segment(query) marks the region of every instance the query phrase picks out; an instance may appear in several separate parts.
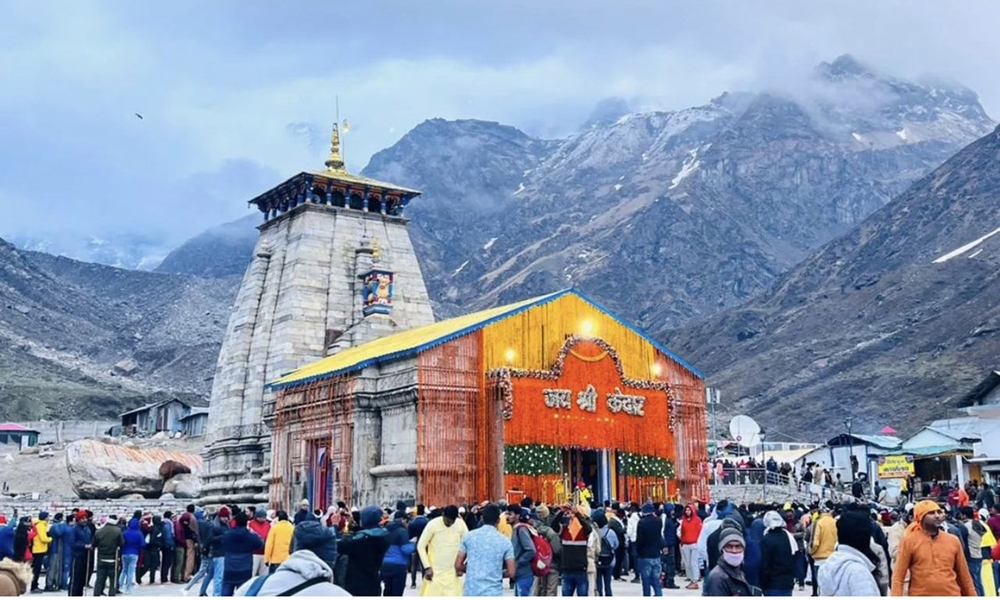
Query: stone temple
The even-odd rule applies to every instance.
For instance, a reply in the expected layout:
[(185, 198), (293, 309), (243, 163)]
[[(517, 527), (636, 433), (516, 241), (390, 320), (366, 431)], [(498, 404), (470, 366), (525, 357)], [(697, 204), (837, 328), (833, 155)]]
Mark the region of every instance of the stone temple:
[(341, 154), (338, 129), (335, 124), (325, 170), (302, 172), (251, 200), (264, 216), (253, 257), (243, 278), (219, 356), (211, 395), (202, 500), (205, 504), (267, 502), (271, 480), (271, 447), (275, 394), (265, 385), (307, 364), (387, 335), (435, 322), (431, 304), (406, 227), (405, 208), (421, 192), (348, 173)]

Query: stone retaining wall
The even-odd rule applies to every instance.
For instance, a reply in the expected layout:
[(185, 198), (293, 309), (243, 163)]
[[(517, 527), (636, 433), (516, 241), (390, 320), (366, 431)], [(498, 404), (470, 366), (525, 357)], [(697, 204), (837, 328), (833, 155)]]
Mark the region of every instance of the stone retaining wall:
[(155, 514), (161, 514), (169, 509), (175, 513), (182, 512), (188, 503), (197, 501), (180, 499), (170, 500), (147, 499), (143, 500), (126, 500), (122, 499), (108, 500), (54, 499), (49, 498), (33, 500), (20, 498), (12, 500), (0, 497), (0, 513), (10, 517), (16, 508), (19, 515), (36, 515), (41, 510), (46, 510), (52, 515), (58, 512), (66, 513), (74, 508), (92, 510), (96, 518), (113, 514), (117, 516), (131, 516), (136, 510), (151, 511)]

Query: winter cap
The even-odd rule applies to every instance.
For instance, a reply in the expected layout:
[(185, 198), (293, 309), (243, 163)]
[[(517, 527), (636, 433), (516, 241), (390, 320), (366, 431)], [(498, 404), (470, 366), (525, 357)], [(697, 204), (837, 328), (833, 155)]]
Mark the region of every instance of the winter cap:
[(719, 551), (722, 552), (725, 546), (729, 543), (733, 541), (739, 542), (742, 546), (746, 546), (745, 540), (741, 530), (733, 527), (724, 527), (720, 532), (718, 547)]
[(228, 518), (231, 516), (231, 512), (228, 506), (224, 506), (219, 509), (217, 514), (219, 518)]
[(262, 519), (266, 519), (268, 516), (267, 510), (263, 509), (257, 509), (255, 512), (255, 518)]
[(318, 558), (332, 567), (336, 559), (336, 539), (331, 531), (324, 527), (318, 521), (307, 520), (294, 527), (292, 551), (308, 550), (314, 553)]
[(784, 528), (786, 524), (784, 520), (777, 512), (772, 510), (765, 513), (763, 517), (763, 523), (766, 529)]
[(978, 513), (980, 518), (980, 519), (985, 520), (984, 521), (989, 519), (989, 513), (988, 509), (984, 508), (980, 508)]
[(542, 520), (547, 520), (550, 515), (550, 510), (546, 505), (542, 504), (542, 505), (537, 506), (536, 511), (537, 516)]
[(300, 501), (299, 506), (301, 508), (307, 508), (311, 505), (308, 499), (304, 499)]
[(837, 538), (839, 543), (848, 546), (866, 554), (870, 551), (872, 528), (870, 519), (866, 512), (857, 510), (844, 512), (837, 521)]
[(40, 511), (38, 516), (39, 520), (47, 520), (49, 516), (48, 512), (44, 510)]
[(651, 503), (647, 502), (642, 505), (641, 510), (642, 514), (653, 514), (655, 511), (655, 506)]
[(76, 520), (79, 521), (83, 521), (87, 519), (88, 519), (88, 514), (86, 510), (79, 510), (76, 514)]
[(605, 513), (604, 509), (598, 509), (593, 511), (592, 516), (592, 521), (597, 527), (602, 528), (608, 525), (608, 520)]
[(381, 521), (383, 513), (382, 509), (380, 507), (372, 505), (364, 508), (361, 512), (361, 527), (365, 529), (378, 527)]

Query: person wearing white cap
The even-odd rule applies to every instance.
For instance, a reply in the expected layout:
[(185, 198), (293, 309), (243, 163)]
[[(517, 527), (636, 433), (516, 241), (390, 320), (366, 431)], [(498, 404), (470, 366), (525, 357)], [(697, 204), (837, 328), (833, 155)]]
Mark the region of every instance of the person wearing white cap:
[(296, 525), (306, 521), (315, 520), (315, 519), (309, 509), (310, 507), (310, 501), (304, 498), (299, 504), (299, 509), (295, 514), (293, 518), (293, 524)]

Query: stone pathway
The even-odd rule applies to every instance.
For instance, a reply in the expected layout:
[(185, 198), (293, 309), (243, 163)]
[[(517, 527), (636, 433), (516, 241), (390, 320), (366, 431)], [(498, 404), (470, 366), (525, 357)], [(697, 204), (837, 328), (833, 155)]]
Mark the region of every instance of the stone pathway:
[[(145, 585), (135, 587), (131, 596), (159, 596), (178, 597), (182, 596), (181, 585), (172, 584), (158, 585)], [(613, 581), (612, 589), (614, 596), (642, 596), (641, 584), (634, 584), (629, 581)], [(678, 590), (664, 590), (664, 596), (677, 596), (698, 597), (702, 596), (700, 590), (686, 590), (683, 586)], [(419, 581), (416, 589), (407, 588), (404, 596), (417, 596), (419, 591)], [(794, 591), (794, 596), (810, 596), (810, 590), (808, 586), (804, 592)], [(45, 593), (36, 596), (40, 597), (55, 596), (65, 597), (65, 593)], [(505, 596), (513, 596), (513, 591), (509, 587), (505, 589)], [(92, 591), (88, 589), (86, 595), (91, 595)], [(191, 591), (197, 594), (197, 587)], [(680, 583), (687, 583), (681, 578)]]

